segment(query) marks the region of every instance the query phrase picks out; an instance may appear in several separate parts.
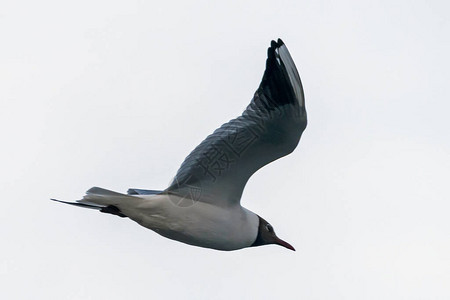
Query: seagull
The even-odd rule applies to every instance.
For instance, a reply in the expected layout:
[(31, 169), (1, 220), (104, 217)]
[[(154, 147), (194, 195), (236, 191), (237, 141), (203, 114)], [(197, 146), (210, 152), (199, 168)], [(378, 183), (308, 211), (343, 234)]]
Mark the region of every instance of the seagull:
[(276, 244), (295, 251), (294, 247), (276, 236), (273, 226), (260, 216), (242, 206), (240, 200), (247, 181), (257, 170), (275, 160), (291, 153), (297, 146), (307, 123), (303, 87), (296, 67), (287, 48), (282, 40), (271, 41), (266, 62), (266, 68), (261, 82), (250, 103), (241, 115), (218, 128), (194, 149), (185, 159), (173, 180), (165, 190), (147, 190), (131, 188), (124, 194), (97, 187), (90, 188), (81, 200), (70, 202), (52, 199), (63, 203), (96, 210), (121, 217), (127, 217), (141, 225), (167, 238), (195, 246), (225, 251), (230, 251), (250, 247), (272, 244)]

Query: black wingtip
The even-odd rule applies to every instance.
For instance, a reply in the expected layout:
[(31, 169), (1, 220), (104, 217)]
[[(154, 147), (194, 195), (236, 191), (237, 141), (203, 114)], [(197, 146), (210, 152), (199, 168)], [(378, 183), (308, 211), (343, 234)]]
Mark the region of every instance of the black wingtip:
[(283, 41), (282, 41), (279, 37), (277, 41), (273, 40), (271, 41), (270, 46), (268, 49), (267, 56), (270, 59), (274, 59), (276, 55), (276, 50), (280, 48), (281, 46), (285, 45)]
[(102, 206), (98, 206), (92, 205), (76, 202), (72, 202), (59, 200), (57, 199), (51, 198), (50, 200), (66, 204), (82, 207), (89, 208), (98, 209), (98, 210), (102, 208)]
[(297, 103), (304, 108), (304, 98), (300, 79), (294, 63), (283, 41), (279, 37), (276, 41), (272, 40), (269, 48), (268, 49), (268, 54), (266, 62), (266, 67), (260, 86), (266, 96), (277, 102), (282, 104), (291, 103)]
[(275, 51), (278, 47), (279, 48), (284, 45), (284, 42), (280, 39), (276, 40), (278, 41), (273, 40), (270, 42), (270, 46), (269, 50)]
[(83, 203), (75, 202), (69, 202), (51, 198), (50, 200), (58, 202), (75, 206), (81, 207), (98, 210), (103, 213), (106, 213), (116, 215), (123, 218), (128, 217), (122, 213), (119, 208), (113, 205), (103, 206), (92, 205)]
[(277, 41), (273, 40), (271, 41), (270, 48), (273, 48), (275, 50), (277, 48), (279, 48), (284, 45), (284, 42), (279, 38), (278, 37)]
[(268, 58), (267, 62), (266, 69), (269, 68), (269, 64), (275, 59), (276, 55), (276, 51), (281, 45), (277, 42), (274, 40), (272, 40), (270, 44), (270, 46), (267, 51), (267, 58)]
[(49, 199), (52, 201), (54, 201), (62, 203), (71, 204), (73, 203), (71, 202), (69, 202), (56, 199), (52, 198)]

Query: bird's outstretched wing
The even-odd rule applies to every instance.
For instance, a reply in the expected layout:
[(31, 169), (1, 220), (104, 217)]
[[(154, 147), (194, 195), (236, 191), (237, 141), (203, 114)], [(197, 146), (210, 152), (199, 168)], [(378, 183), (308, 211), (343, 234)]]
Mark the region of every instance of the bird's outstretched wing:
[(205, 202), (224, 207), (239, 204), (243, 190), (250, 176), (265, 165), (292, 152), (297, 146), (302, 133), (306, 127), (307, 123), (303, 89), (296, 67), (284, 43), (279, 39), (271, 42), (266, 63), (266, 68), (262, 81), (251, 102), (241, 116), (228, 122), (216, 130), (189, 154), (182, 164), (173, 181), (165, 192), (182, 197), (187, 197), (194, 201)]

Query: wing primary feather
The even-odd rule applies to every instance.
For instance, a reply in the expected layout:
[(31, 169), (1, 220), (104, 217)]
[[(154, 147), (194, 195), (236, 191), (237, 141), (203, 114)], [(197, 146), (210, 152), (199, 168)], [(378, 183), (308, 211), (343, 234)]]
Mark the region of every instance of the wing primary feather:
[(192, 187), (202, 192), (196, 200), (226, 206), (238, 204), (244, 188), (250, 176), (263, 166), (292, 152), (297, 146), (303, 131), (307, 124), (307, 119), (302, 84), (294, 63), (287, 48), (282, 40), (272, 41), (267, 51), (266, 67), (260, 84), (256, 91), (252, 100), (242, 115), (224, 124), (210, 135), (188, 155), (180, 167), (173, 181), (165, 192), (177, 194), (188, 197)]
[(106, 206), (104, 206), (96, 205), (92, 203), (87, 204), (87, 203), (72, 202), (59, 200), (57, 199), (53, 199), (53, 198), (50, 200), (54, 201), (71, 205), (80, 207), (87, 208), (91, 209), (100, 210)]
[(123, 218), (128, 217), (120, 211), (120, 209), (113, 205), (109, 205), (105, 206), (97, 205), (93, 203), (85, 203), (64, 201), (51, 198), (50, 200), (62, 203), (80, 207), (97, 210), (103, 213), (106, 213), (116, 215)]

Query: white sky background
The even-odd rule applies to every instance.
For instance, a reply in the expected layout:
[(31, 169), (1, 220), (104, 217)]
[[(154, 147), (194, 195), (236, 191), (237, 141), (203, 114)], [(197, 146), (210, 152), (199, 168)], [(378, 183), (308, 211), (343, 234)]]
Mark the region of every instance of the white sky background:
[[(2, 143), (0, 149), (1, 214), (0, 299), (450, 299), (450, 195), (448, 183), (450, 175), (450, 106), (449, 77), (450, 30), (447, 1), (130, 1), (2, 1), (0, 7), (0, 123)], [(230, 252), (221, 252), (189, 246), (160, 237), (132, 221), (48, 201), (50, 197), (71, 200), (80, 199), (89, 187), (98, 186), (123, 192), (129, 187), (164, 189), (187, 154), (218, 126), (244, 111), (261, 79), (270, 39), (283, 38), (297, 64), (305, 91), (309, 123), (296, 152), (260, 170), (247, 184), (242, 204), (272, 222), (279, 236), (296, 246), (296, 253), (275, 245)]]

